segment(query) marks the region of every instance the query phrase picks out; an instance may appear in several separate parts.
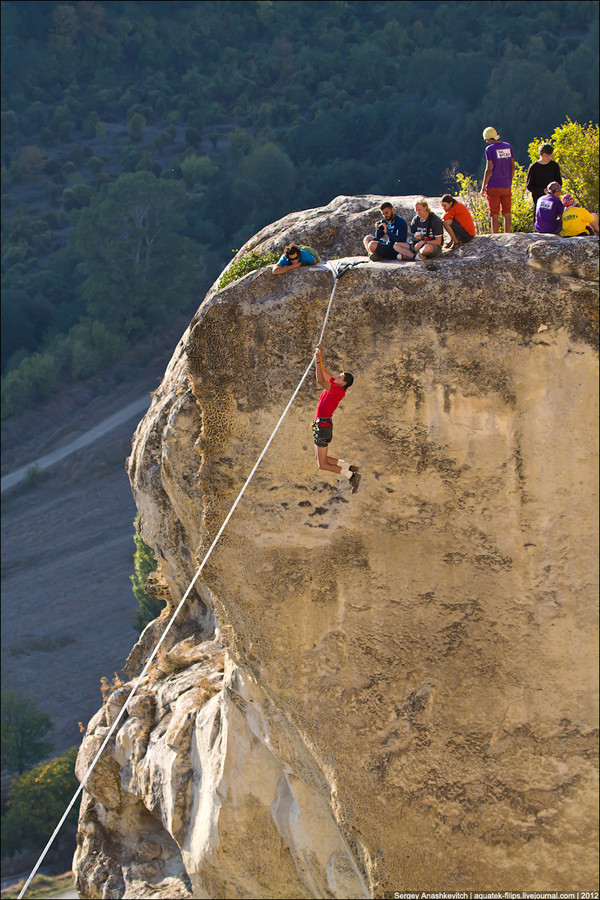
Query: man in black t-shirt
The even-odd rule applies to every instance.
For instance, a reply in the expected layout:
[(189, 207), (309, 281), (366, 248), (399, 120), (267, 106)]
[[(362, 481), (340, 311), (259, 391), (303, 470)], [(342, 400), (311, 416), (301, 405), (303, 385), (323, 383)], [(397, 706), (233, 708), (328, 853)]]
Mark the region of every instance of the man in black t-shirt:
[(410, 226), (412, 237), (410, 244), (411, 248), (416, 254), (417, 259), (424, 261), (441, 255), (443, 239), (443, 224), (441, 219), (431, 211), (427, 200), (421, 198), (415, 205), (416, 216), (412, 219)]
[(546, 186), (552, 182), (558, 182), (562, 187), (562, 178), (559, 165), (552, 157), (553, 153), (553, 148), (551, 144), (544, 143), (539, 146), (539, 157), (537, 161), (531, 164), (527, 172), (526, 185), (527, 189), (532, 195), (534, 209), (536, 208), (538, 200), (545, 195)]

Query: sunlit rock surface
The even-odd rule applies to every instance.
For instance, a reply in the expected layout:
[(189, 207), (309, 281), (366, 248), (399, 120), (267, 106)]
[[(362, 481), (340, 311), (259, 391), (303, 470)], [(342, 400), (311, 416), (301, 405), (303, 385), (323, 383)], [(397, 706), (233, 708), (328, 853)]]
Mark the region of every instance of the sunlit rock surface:
[[(361, 466), (361, 489), (352, 496), (346, 479), (316, 470), (310, 427), (319, 392), (311, 371), (85, 789), (75, 863), (78, 887), (85, 897), (381, 897), (390, 890), (594, 890), (597, 883), (597, 533), (598, 241), (533, 235), (485, 236), (429, 264), (366, 262), (361, 245), (383, 197), (338, 198), (325, 208), (292, 214), (261, 232), (245, 247), (280, 248), (291, 239), (314, 246), (324, 258), (364, 259), (339, 279), (324, 343), (328, 369), (353, 371), (356, 381), (335, 415), (332, 453)], [(207, 296), (178, 346), (148, 413), (137, 429), (128, 466), (144, 537), (161, 562), (147, 589), (167, 599), (166, 612), (147, 628), (127, 661), (127, 684), (117, 689), (89, 725), (77, 766), (83, 775), (188, 586), (310, 362), (334, 283), (325, 265), (277, 276), (265, 268)], [(395, 198), (396, 209), (410, 217), (415, 198)]]

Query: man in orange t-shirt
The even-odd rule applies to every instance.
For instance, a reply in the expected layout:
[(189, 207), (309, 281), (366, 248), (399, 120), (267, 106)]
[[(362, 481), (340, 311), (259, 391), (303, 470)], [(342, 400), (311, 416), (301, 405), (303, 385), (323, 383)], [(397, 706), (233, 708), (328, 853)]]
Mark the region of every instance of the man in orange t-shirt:
[(450, 249), (453, 249), (461, 244), (466, 243), (474, 237), (476, 229), (474, 221), (469, 210), (464, 204), (447, 194), (442, 197), (441, 202), (444, 213), (442, 223), (451, 240)]

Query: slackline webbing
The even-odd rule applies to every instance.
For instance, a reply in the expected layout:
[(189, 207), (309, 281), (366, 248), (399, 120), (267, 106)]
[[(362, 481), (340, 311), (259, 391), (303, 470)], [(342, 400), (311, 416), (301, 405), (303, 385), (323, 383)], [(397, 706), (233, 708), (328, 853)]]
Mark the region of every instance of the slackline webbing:
[[(21, 900), (80, 794), (83, 790), (87, 781), (125, 712), (128, 705), (135, 694), (169, 631), (226, 527), (290, 408), (308, 375), (314, 361), (313, 355), (299, 383), (238, 495), (181, 600), (171, 617), (159, 640), (140, 673), (127, 699), (123, 704), (73, 797), (67, 807), (18, 896), (18, 900)], [(340, 271), (333, 267), (328, 266), (334, 277), (334, 283), (318, 343), (322, 342), (338, 280), (347, 269)]]

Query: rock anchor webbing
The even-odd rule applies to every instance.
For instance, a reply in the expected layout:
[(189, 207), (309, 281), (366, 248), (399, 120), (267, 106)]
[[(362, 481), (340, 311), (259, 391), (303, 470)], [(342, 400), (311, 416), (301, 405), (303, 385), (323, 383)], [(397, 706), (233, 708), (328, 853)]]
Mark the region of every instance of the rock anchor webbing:
[[(181, 600), (171, 617), (164, 631), (137, 679), (127, 699), (123, 704), (73, 797), (67, 807), (18, 896), (18, 900), (23, 897), (71, 810), (83, 790), (88, 779), (121, 720), (129, 703), (135, 694), (175, 620), (214, 549), (261, 462), (308, 375), (313, 365), (314, 357), (311, 357), (310, 362), (279, 420), (238, 495)], [(360, 263), (353, 263), (336, 266), (337, 261), (326, 264), (335, 278), (318, 343), (322, 342), (338, 281), (348, 269)]]

